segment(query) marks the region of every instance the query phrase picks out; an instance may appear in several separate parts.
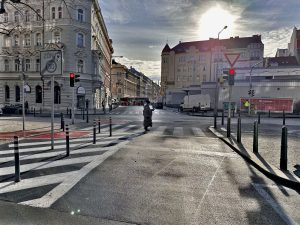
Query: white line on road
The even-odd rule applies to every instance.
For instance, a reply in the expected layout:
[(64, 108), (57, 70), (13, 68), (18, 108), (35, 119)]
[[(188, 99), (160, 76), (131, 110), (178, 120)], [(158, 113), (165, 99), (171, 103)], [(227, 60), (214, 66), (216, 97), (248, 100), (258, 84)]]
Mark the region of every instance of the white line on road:
[(174, 136), (183, 136), (183, 128), (181, 127), (175, 127), (173, 133)]
[(195, 136), (206, 136), (204, 133), (200, 128), (192, 127), (192, 130)]
[(91, 171), (102, 163), (109, 157), (116, 153), (122, 147), (128, 143), (128, 141), (126, 141), (117, 146), (118, 147), (113, 148), (100, 156), (96, 157), (92, 162), (88, 164), (78, 171), (75, 172), (67, 178), (64, 182), (60, 184), (45, 195), (43, 197), (36, 199), (20, 203), (20, 204), (27, 205), (35, 207), (48, 208), (55, 202), (65, 194), (73, 187), (84, 177)]

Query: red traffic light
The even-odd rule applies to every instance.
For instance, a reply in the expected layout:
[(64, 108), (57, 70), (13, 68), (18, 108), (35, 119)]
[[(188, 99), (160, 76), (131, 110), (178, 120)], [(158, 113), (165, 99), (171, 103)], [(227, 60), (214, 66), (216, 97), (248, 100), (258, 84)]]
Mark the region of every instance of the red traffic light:
[(75, 76), (75, 74), (74, 73), (70, 73), (70, 78), (74, 78)]
[(229, 69), (229, 75), (235, 75), (235, 69)]

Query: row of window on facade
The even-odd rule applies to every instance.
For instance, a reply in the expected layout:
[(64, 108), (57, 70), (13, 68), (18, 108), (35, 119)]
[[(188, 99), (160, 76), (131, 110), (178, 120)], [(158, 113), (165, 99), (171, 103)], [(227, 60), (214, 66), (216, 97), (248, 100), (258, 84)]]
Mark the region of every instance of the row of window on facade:
[[(23, 18), (20, 16), (22, 16), (22, 12), (18, 11), (13, 12), (13, 21), (17, 23), (21, 21), (23, 19), (23, 21), (28, 22), (29, 22), (33, 20), (38, 21), (42, 21), (42, 11), (41, 9), (37, 9), (36, 12), (31, 11), (27, 10), (24, 13)], [(62, 19), (63, 17), (63, 8), (61, 7), (52, 7), (51, 10), (51, 19)], [(83, 9), (77, 9), (77, 15), (76, 17), (77, 21), (82, 22), (86, 21), (85, 20), (85, 14)], [(3, 14), (3, 22), (9, 22), (9, 17), (11, 16), (7, 12)]]
[[(42, 87), (39, 85), (38, 84), (35, 88), (35, 103), (42, 103), (43, 101), (43, 94)], [(61, 104), (61, 90), (59, 86), (57, 84), (54, 88), (54, 103), (57, 104)], [(4, 99), (6, 103), (9, 103), (11, 101), (10, 96), (10, 87), (7, 85), (6, 84), (4, 88), (5, 90)], [(19, 86), (17, 84), (15, 87), (15, 103), (16, 103), (20, 102), (21, 92), (21, 90)]]
[[(6, 38), (5, 42), (5, 46), (8, 47), (14, 46), (15, 47), (19, 47), (21, 44), (21, 38), (18, 34), (14, 34), (16, 35), (13, 35), (12, 40), (10, 38)], [(85, 38), (84, 34), (80, 33), (77, 33), (76, 38), (76, 43), (77, 47), (82, 48), (85, 46)], [(32, 36), (29, 34), (25, 34), (23, 38), (23, 46), (31, 46), (32, 40)], [(34, 39), (35, 37), (35, 45), (38, 46), (42, 46), (43, 42), (42, 41), (42, 34), (40, 33), (36, 33)], [(56, 43), (60, 43), (61, 41), (61, 32), (57, 31), (53, 33), (53, 42)]]
[[(32, 68), (32, 60), (30, 59), (25, 59), (24, 62), (24, 71), (29, 72), (39, 72), (40, 70), (40, 59), (35, 59), (35, 68)], [(14, 71), (18, 72), (21, 71), (22, 65), (19, 59), (18, 58), (14, 60)], [(77, 72), (82, 73), (84, 73), (84, 61), (80, 59), (77, 62)], [(10, 60), (6, 59), (4, 61), (4, 70), (5, 72), (9, 72), (12, 71), (10, 67)]]
[(190, 82), (194, 82), (196, 80), (201, 80), (202, 77), (202, 82), (206, 82), (207, 81), (207, 77), (206, 74), (202, 75), (202, 76), (198, 74), (199, 75), (191, 76), (193, 75), (187, 76), (179, 76), (177, 77), (177, 81), (182, 82), (186, 82), (186, 81)]

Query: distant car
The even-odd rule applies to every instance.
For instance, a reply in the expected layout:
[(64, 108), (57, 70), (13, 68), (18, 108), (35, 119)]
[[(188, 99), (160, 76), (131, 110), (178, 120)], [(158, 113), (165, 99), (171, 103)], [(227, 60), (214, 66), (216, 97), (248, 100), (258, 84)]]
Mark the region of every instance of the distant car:
[(3, 112), (1, 107), (0, 110), (0, 115), (3, 115)]

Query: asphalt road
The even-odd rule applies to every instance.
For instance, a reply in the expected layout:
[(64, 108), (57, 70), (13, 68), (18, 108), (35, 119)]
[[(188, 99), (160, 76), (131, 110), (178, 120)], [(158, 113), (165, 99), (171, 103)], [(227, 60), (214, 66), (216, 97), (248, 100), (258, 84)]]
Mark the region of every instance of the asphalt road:
[[(0, 182), (0, 224), (140, 224), (170, 224), (174, 225), (201, 224), (300, 224), (300, 195), (294, 191), (275, 184), (245, 162), (225, 144), (208, 132), (207, 127), (212, 124), (212, 118), (193, 117), (170, 110), (155, 110), (153, 116), (153, 129), (144, 135), (142, 124), (142, 107), (120, 107), (108, 115), (101, 115), (102, 127), (101, 133), (97, 137), (97, 145), (90, 145), (91, 135), (72, 140), (71, 158), (56, 157), (64, 151), (64, 142), (56, 141), (56, 148), (54, 152), (45, 148), (41, 153), (41, 147), (48, 146), (41, 140), (27, 140), (23, 142), (26, 157), (23, 164), (27, 166), (28, 171), (20, 183), (14, 185), (13, 178), (4, 177), (13, 170), (7, 146), (1, 146), (0, 178), (7, 178)], [(92, 126), (82, 121), (75, 126), (77, 130), (90, 131)], [(113, 122), (113, 137), (108, 137), (108, 126), (109, 116)], [(89, 116), (91, 121), (100, 116)], [(30, 168), (34, 162), (36, 167)]]

